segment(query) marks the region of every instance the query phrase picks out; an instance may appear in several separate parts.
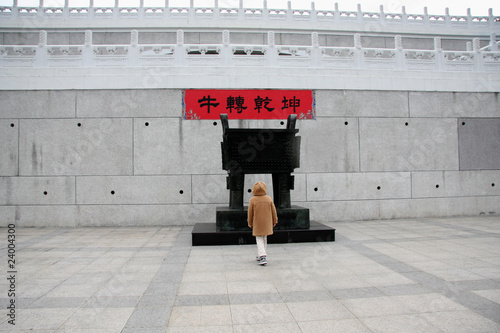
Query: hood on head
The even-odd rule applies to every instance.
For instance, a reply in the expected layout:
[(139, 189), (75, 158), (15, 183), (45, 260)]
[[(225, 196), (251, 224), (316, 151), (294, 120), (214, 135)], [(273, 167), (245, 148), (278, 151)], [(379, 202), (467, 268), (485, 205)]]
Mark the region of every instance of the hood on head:
[(267, 191), (267, 187), (265, 183), (261, 182), (257, 182), (253, 187), (252, 189), (252, 193), (255, 197), (256, 196), (266, 195)]

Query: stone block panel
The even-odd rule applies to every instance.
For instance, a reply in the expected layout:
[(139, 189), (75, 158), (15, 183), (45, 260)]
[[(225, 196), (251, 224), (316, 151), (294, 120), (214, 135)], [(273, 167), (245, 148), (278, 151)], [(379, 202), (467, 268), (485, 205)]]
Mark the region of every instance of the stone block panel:
[(177, 204), (170, 204), (168, 205), (87, 205), (79, 206), (74, 218), (76, 224), (83, 226), (166, 226), (194, 225), (199, 222), (215, 222), (215, 217), (216, 205), (199, 204), (195, 205)]
[[(244, 195), (244, 202), (246, 206), (248, 204), (250, 199), (253, 195), (251, 192), (253, 185), (257, 182), (261, 181), (265, 183), (268, 190), (267, 194), (273, 198), (274, 198), (273, 193), (272, 174), (250, 174), (245, 176)], [(291, 173), (295, 177), (294, 184), (294, 189), (290, 191), (292, 206), (298, 202), (306, 201), (306, 174), (301, 174)], [(229, 203), (229, 190), (226, 191), (227, 202)]]
[(409, 92), (409, 108), (411, 117), (500, 117), (500, 98), (498, 93), (476, 92), (478, 93), (468, 92)]
[(49, 91), (39, 90), (37, 91), (0, 91), (0, 118), (75, 118), (75, 112), (76, 92), (69, 90), (64, 90), (60, 91), (56, 90)]
[(192, 178), (193, 203), (217, 203), (222, 205), (229, 204), (229, 190), (226, 189), (226, 175), (193, 175)]
[[(200, 222), (214, 223), (217, 205), (203, 204), (173, 204), (169, 205), (40, 205), (0, 206), (0, 216), (5, 217), (7, 221), (15, 221), (18, 227), (84, 227), (107, 226), (170, 226), (193, 225)], [(372, 220), (465, 215), (480, 215), (491, 216), (499, 214), (500, 196), (485, 196), (483, 197), (462, 197), (407, 199), (334, 201), (326, 201), (308, 202), (303, 205), (310, 209), (311, 219), (322, 222)]]
[(0, 176), (13, 176), (18, 175), (18, 148), (19, 128), (19, 124), (18, 120), (0, 119)]
[(4, 206), (0, 205), (0, 216), (2, 216), (2, 220), (3, 226), (4, 227), (11, 223), (17, 223), (17, 219), (16, 208), (15, 206)]
[(170, 204), (191, 203), (191, 178), (188, 174), (184, 176), (91, 176), (77, 177), (77, 203), (85, 205), (92, 204), (134, 205), (147, 204)]
[(322, 222), (335, 221), (351, 221), (372, 220), (391, 219), (390, 223), (396, 223), (392, 219), (423, 218), (449, 216), (477, 216), (482, 215), (489, 216), (499, 214), (500, 200), (500, 196), (489, 196), (485, 197), (459, 197), (437, 198), (405, 199), (373, 200), (349, 201), (317, 202), (308, 202), (306, 206), (310, 209), (311, 215), (311, 219)]
[(360, 122), (360, 151), (361, 171), (407, 171), (430, 170), (458, 170), (458, 144), (457, 125), (455, 119), (427, 118), (423, 119), (393, 118), (362, 118)]
[[(226, 174), (222, 175), (192, 175), (193, 204), (218, 204), (221, 206), (229, 206), (229, 191), (226, 187)], [(245, 174), (244, 195), (244, 204), (247, 205), (252, 196), (251, 189), (256, 182), (261, 181), (265, 183), (268, 189), (268, 195), (273, 197), (272, 174)], [(293, 174), (295, 177), (295, 188), (291, 192), (291, 196), (292, 204), (300, 202), (306, 201), (306, 174)]]
[(77, 98), (77, 117), (182, 117), (182, 90), (174, 89), (146, 89), (126, 90), (122, 89), (118, 90), (107, 90), (88, 90), (78, 91)]
[(372, 91), (350, 90), (316, 90), (316, 113), (318, 117), (332, 116), (339, 117), (409, 117), (408, 104), (408, 92), (402, 91)]
[(221, 144), (222, 140), (222, 128), (219, 121), (201, 121), (186, 120), (179, 118), (143, 118), (134, 120), (134, 171), (136, 175), (176, 174), (208, 174), (225, 173), (222, 169)]
[(411, 180), (410, 173), (406, 172), (384, 173), (313, 173), (307, 175), (307, 197), (308, 201), (328, 201), (351, 200), (409, 198), (411, 197)]
[(0, 214), (6, 212), (10, 218), (16, 218), (17, 227), (103, 227), (107, 226), (118, 227), (168, 226), (194, 225), (199, 222), (215, 222), (215, 214), (216, 206), (202, 204), (196, 205), (177, 204), (163, 205), (62, 205), (40, 206), (19, 206), (14, 209), (6, 210), (0, 205)]
[(48, 205), (75, 204), (75, 181), (74, 177), (0, 177), (0, 205)]
[(37, 119), (20, 121), (20, 140), (19, 167), (21, 175), (132, 175), (132, 119), (103, 119)]
[(470, 196), (477, 196), (500, 195), (500, 171), (496, 170), (485, 170), (481, 171), (453, 171), (431, 172), (412, 172), (412, 198), (435, 197), (447, 197)]
[(359, 171), (359, 159), (358, 120), (354, 118), (318, 118), (317, 120), (303, 121), (299, 122), (297, 126), (301, 140), (301, 145), (300, 168), (298, 169), (301, 173), (320, 172), (352, 172)]
[(500, 169), (500, 118), (479, 119), (469, 118), (460, 118), (458, 121), (458, 127), (460, 162), (460, 170)]

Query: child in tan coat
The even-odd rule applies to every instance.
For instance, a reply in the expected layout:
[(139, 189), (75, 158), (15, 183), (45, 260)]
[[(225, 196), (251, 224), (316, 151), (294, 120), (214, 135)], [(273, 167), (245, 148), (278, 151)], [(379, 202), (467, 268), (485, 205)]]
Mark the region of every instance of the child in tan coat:
[(267, 242), (267, 236), (273, 234), (273, 228), (278, 222), (277, 214), (275, 206), (271, 197), (267, 195), (267, 187), (265, 183), (261, 182), (257, 182), (252, 189), (253, 196), (250, 200), (248, 210), (248, 224), (251, 229), (252, 227), (252, 233), (256, 238), (258, 253), (257, 259), (260, 265), (264, 265), (267, 264), (267, 256), (266, 252)]

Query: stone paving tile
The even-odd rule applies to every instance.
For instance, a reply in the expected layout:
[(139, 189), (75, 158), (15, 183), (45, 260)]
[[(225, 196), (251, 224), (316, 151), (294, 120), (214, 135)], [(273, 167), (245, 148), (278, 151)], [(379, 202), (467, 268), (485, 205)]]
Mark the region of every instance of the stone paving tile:
[[(191, 247), (191, 227), (111, 228), (17, 228), (19, 271), (15, 332), (91, 332), (95, 333), (218, 332), (420, 332), (500, 332), (500, 217), (480, 217), (348, 222), (328, 222), (337, 232), (337, 241), (325, 243), (270, 244), (268, 250), (269, 264), (264, 267), (256, 265), (254, 245), (199, 247)], [(0, 332), (14, 332), (8, 323), (6, 305), (9, 301), (5, 292), (0, 296)], [(0, 290), (7, 290), (8, 282), (0, 280)]]
[(422, 314), (407, 314), (405, 315), (396, 315), (376, 317), (366, 318), (361, 319), (363, 323), (368, 328), (370, 332), (377, 333), (397, 332), (404, 333), (437, 333), (442, 332), (440, 329), (432, 325), (430, 321)]
[(223, 326), (232, 325), (231, 315), (232, 311), (230, 305), (213, 305), (209, 306), (179, 306), (174, 308), (170, 317), (169, 326), (174, 327), (179, 326), (183, 327), (200, 326)]
[[(49, 308), (47, 309), (24, 309), (19, 312), (16, 317), (15, 326), (15, 330), (31, 330), (35, 331), (42, 330), (56, 330), (68, 320), (78, 309), (74, 308)], [(5, 320), (0, 326), (0, 331), (12, 332), (12, 326)], [(2, 319), (7, 318), (5, 314)]]
[[(305, 333), (332, 332), (367, 333), (373, 333), (363, 322), (357, 319), (342, 319), (340, 320), (332, 320), (310, 321), (299, 322), (298, 324), (301, 330), (300, 332)], [(385, 333), (391, 330), (383, 332)]]
[(134, 310), (134, 308), (81, 308), (74, 313), (64, 324), (63, 328), (67, 330), (80, 329), (102, 329), (119, 330), (123, 329), (129, 318)]
[(252, 333), (256, 332), (263, 333), (300, 333), (302, 332), (300, 328), (297, 323), (273, 323), (269, 324), (265, 324), (243, 325), (234, 325), (234, 333)]
[(353, 319), (355, 318), (352, 312), (347, 308), (339, 300), (331, 300), (327, 301), (317, 301), (299, 302), (285, 303), (297, 322), (304, 321), (338, 320), (343, 319)]
[(286, 323), (294, 323), (295, 321), (288, 307), (283, 303), (265, 303), (263, 304), (239, 304), (230, 306), (231, 310), (232, 320), (233, 325), (246, 325), (263, 324)]

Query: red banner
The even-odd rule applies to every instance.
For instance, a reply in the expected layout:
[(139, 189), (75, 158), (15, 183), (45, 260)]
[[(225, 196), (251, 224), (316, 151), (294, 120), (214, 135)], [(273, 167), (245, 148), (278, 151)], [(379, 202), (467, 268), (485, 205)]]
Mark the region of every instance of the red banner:
[(289, 114), (296, 114), (298, 119), (315, 119), (315, 98), (313, 90), (204, 90), (190, 89), (184, 91), (183, 102), (183, 115), (184, 119), (220, 119), (220, 114), (227, 114), (229, 119), (287, 119)]

